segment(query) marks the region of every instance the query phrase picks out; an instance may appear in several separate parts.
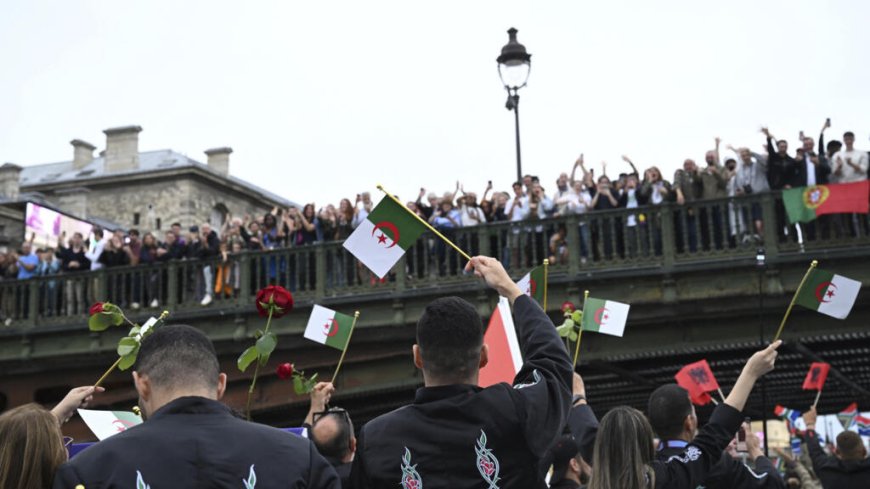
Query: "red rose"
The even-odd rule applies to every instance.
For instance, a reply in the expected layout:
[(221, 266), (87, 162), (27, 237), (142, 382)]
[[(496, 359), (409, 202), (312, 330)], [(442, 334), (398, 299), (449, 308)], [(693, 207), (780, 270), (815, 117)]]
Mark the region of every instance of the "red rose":
[(97, 302), (92, 305), (89, 310), (89, 315), (92, 316), (99, 313), (103, 312), (104, 308), (104, 307), (103, 303), (99, 302)]
[(289, 379), (292, 377), (294, 370), (293, 364), (289, 363), (283, 363), (278, 366), (276, 370), (277, 375), (280, 379), (285, 380)]
[(417, 489), (418, 485), (418, 481), (413, 478), (410, 475), (405, 477), (405, 486), (409, 489)]
[(563, 303), (561, 307), (561, 311), (564, 313), (569, 312), (574, 312), (576, 309), (575, 305), (572, 302), (568, 301), (563, 302)]
[(495, 468), (494, 463), (491, 462), (486, 460), (481, 460), (480, 465), (484, 472), (485, 472), (487, 476), (492, 476), (495, 471)]
[(290, 292), (282, 287), (278, 286), (267, 286), (257, 292), (256, 299), (256, 306), (261, 317), (268, 317), (271, 308), (273, 312), (272, 315), (276, 318), (280, 318), (292, 310), (294, 304), (292, 296)]

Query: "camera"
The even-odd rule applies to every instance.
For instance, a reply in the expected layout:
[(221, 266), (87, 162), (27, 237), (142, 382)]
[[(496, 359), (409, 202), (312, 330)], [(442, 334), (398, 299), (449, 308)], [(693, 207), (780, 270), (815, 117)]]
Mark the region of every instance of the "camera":
[(753, 193), (751, 185), (747, 184), (742, 186), (744, 194), (749, 194)]

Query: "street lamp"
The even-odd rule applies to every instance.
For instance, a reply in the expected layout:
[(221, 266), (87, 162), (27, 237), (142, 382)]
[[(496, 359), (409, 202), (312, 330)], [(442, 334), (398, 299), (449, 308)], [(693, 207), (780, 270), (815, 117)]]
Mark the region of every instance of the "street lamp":
[(519, 123), (518, 107), (519, 99), (518, 90), (526, 86), (530, 70), (530, 55), (522, 44), (518, 43), (516, 36), (518, 31), (514, 28), (510, 28), (507, 32), (509, 36), (509, 42), (501, 49), (501, 54), (497, 59), (499, 75), (508, 95), (505, 107), (509, 110), (513, 110), (515, 115), (516, 148), (517, 168), (517, 181), (522, 181)]

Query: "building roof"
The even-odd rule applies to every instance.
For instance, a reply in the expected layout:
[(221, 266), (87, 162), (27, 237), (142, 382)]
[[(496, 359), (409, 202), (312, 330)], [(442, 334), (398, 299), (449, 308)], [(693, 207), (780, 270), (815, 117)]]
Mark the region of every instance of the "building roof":
[(105, 177), (116, 177), (138, 175), (163, 171), (190, 168), (195, 168), (206, 172), (235, 184), (246, 188), (283, 207), (298, 206), (296, 203), (236, 177), (220, 174), (205, 164), (169, 149), (139, 152), (139, 168), (133, 170), (114, 172), (106, 172), (105, 167), (105, 157), (98, 157), (80, 169), (73, 168), (73, 161), (67, 161), (27, 166), (22, 169), (19, 182), (22, 189), (71, 182), (84, 183), (88, 181)]

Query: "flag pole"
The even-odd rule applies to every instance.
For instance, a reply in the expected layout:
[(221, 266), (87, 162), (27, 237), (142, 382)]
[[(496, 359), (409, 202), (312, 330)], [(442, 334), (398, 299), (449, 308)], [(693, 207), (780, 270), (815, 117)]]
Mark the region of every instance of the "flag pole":
[(385, 190), (381, 184), (377, 184), (377, 188), (383, 192), (388, 197), (405, 210), (415, 218), (428, 229), (450, 246), (466, 259), (470, 261), (472, 257), (462, 250), (425, 220), (409, 209), (400, 201), (394, 196)]
[(360, 315), (359, 311), (355, 311), (353, 320), (349, 334), (344, 348), (331, 381), (332, 384), (334, 384), (339, 372), (344, 359), (356, 324), (359, 316)]
[(815, 408), (816, 408), (817, 405), (820, 399), (820, 398), (822, 391), (823, 390), (819, 389), (815, 398), (815, 400), (812, 407)]
[(725, 401), (725, 397), (721, 388), (720, 386), (718, 389), (717, 389), (723, 402)]
[(799, 286), (795, 292), (783, 318), (779, 328), (773, 340), (773, 342), (777, 341), (780, 337), (786, 322), (795, 303), (797, 298), (810, 274), (817, 266), (819, 261), (813, 260), (811, 263), (809, 268), (802, 279)]
[(548, 270), (549, 262), (548, 258), (543, 260), (544, 272), (544, 281), (543, 288), (544, 286), (543, 295), (543, 309), (546, 313), (547, 309), (547, 302), (548, 280)]
[(589, 290), (585, 290), (584, 292), (583, 307), (581, 315), (581, 322), (577, 340), (575, 347), (573, 362), (573, 368), (576, 369), (577, 362), (579, 357), (580, 345), (582, 337), (583, 325), (582, 314), (585, 314), (585, 305), (589, 294)]

